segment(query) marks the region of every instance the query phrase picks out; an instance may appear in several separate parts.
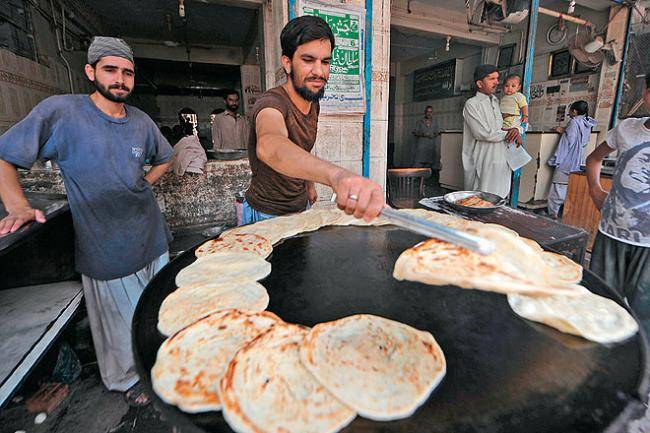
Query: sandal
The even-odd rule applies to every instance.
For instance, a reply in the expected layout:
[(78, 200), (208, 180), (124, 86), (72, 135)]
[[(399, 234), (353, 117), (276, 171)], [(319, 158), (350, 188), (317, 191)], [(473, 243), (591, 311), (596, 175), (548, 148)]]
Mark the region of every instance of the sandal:
[(125, 400), (130, 407), (142, 407), (146, 406), (151, 403), (149, 398), (140, 382), (138, 382), (125, 392), (124, 396)]

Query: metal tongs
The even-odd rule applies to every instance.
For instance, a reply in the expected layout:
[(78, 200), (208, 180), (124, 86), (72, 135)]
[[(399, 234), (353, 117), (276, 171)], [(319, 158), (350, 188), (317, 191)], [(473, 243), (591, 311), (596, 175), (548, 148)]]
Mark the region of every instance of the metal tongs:
[(388, 206), (385, 206), (381, 213), (381, 217), (407, 230), (454, 244), (478, 253), (483, 255), (487, 255), (493, 252), (495, 248), (494, 244), (489, 240), (455, 229), (428, 220), (423, 218), (406, 214)]
[[(385, 204), (380, 216), (394, 224), (410, 231), (457, 245), (486, 256), (495, 250), (494, 244), (489, 240), (455, 229), (428, 220), (423, 218), (403, 213)], [(336, 194), (334, 193), (331, 198), (331, 202), (336, 202)]]

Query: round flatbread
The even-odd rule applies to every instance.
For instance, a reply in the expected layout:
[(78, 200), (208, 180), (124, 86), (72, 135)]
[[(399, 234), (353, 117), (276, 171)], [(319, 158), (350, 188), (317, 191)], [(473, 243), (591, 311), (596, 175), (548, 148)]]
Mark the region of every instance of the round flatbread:
[(298, 214), (292, 214), (290, 215), (275, 217), (252, 224), (237, 227), (226, 232), (225, 235), (237, 234), (238, 233), (255, 234), (264, 237), (273, 245), (283, 239), (294, 235), (303, 231), (303, 221)]
[(578, 283), (582, 280), (583, 272), (583, 267), (565, 256), (560, 254), (552, 253), (554, 252), (542, 251), (541, 255), (546, 264), (553, 270), (558, 280), (569, 283)]
[(536, 251), (540, 253), (544, 251), (544, 250), (539, 244), (539, 243), (532, 239), (522, 237), (519, 239), (524, 242), (535, 251)]
[(342, 212), (337, 209), (332, 208), (320, 209), (316, 209), (312, 208), (300, 214), (303, 221), (303, 232), (307, 232), (317, 230), (323, 227), (331, 225), (337, 221), (340, 217)]
[(422, 404), (426, 401), (433, 390), (440, 383), (446, 372), (446, 362), (443, 352), (431, 334), (388, 319), (370, 315), (355, 315), (331, 322), (316, 325), (307, 336), (300, 352), (302, 362), (313, 375), (335, 396), (362, 416), (375, 420), (390, 420), (408, 417)]
[(592, 341), (604, 344), (623, 341), (635, 334), (638, 330), (638, 325), (632, 316), (622, 307), (612, 300), (595, 294), (584, 288), (579, 296), (560, 296), (532, 297), (517, 295), (508, 295), (508, 302), (515, 313), (523, 318), (545, 324), (565, 333), (580, 336)]
[(513, 236), (506, 232), (491, 228), (476, 230), (474, 233), (493, 242), (496, 248), (495, 252), (485, 256), (446, 242), (434, 239), (423, 242), (403, 252), (396, 262), (393, 275), (396, 279), (414, 281), (435, 285), (453, 285), (464, 288), (471, 288), (507, 294), (516, 293), (541, 296), (545, 295), (564, 294), (569, 295), (579, 293), (579, 287), (556, 278), (552, 270), (544, 261), (541, 256), (518, 237)]
[(240, 309), (256, 312), (265, 310), (269, 302), (269, 296), (264, 286), (254, 281), (246, 280), (236, 280), (220, 285), (202, 285), (181, 287), (168, 295), (161, 304), (158, 319), (158, 329), (164, 336), (170, 336), (189, 325), (210, 314), (227, 309)]
[(276, 325), (244, 347), (234, 356), (220, 384), (220, 392), (224, 417), (232, 429), (239, 433), (264, 433), (268, 432), (299, 433), (332, 433), (338, 431), (352, 421), (356, 417), (354, 411), (343, 405), (326, 390), (305, 368), (300, 362), (299, 349), (308, 330), (302, 326), (282, 323)]
[(223, 252), (252, 253), (256, 254), (264, 259), (269, 256), (273, 249), (271, 243), (264, 237), (254, 234), (239, 233), (235, 234), (227, 235), (214, 239), (208, 241), (195, 250), (195, 256), (200, 257), (211, 254)]
[(256, 255), (248, 253), (223, 252), (223, 253), (207, 255), (199, 258), (194, 262), (180, 271), (176, 276), (175, 283), (179, 287), (202, 284), (218, 284), (237, 279), (260, 280), (266, 277), (271, 271), (271, 264), (260, 257)]
[(219, 382), (225, 373), (231, 359), (239, 349), (275, 324), (283, 321), (271, 312), (252, 312), (241, 310), (226, 310), (201, 319), (170, 337), (160, 346), (154, 366), (151, 372), (152, 386), (157, 395), (165, 402), (176, 406), (187, 413), (195, 413), (222, 409), (218, 393)]

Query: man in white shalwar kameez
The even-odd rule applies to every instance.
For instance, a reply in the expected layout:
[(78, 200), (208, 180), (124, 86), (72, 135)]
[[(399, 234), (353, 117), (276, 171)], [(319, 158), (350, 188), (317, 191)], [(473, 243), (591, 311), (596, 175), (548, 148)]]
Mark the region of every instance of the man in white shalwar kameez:
[(507, 143), (514, 141), (521, 145), (521, 138), (519, 129), (502, 130), (503, 120), (499, 105), (499, 100), (493, 95), (498, 85), (499, 75), (496, 67), (492, 65), (479, 65), (474, 72), (474, 80), (478, 91), (475, 96), (466, 101), (463, 112), (464, 122), (462, 157), (464, 176), (464, 190), (478, 190), (492, 193), (505, 198), (510, 193), (511, 170), (506, 161), (506, 155)]

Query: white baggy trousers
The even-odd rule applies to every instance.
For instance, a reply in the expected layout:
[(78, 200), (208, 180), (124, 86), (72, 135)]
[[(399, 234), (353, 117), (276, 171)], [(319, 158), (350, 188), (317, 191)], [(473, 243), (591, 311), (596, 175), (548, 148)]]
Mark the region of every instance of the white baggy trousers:
[(134, 312), (139, 299), (145, 287), (157, 272), (169, 262), (169, 256), (167, 251), (136, 273), (112, 280), (96, 280), (82, 274), (82, 282), (86, 306), (94, 345), (102, 380), (105, 386), (112, 391), (126, 391), (138, 382), (139, 378), (136, 372), (132, 351), (131, 336), (131, 325)]

